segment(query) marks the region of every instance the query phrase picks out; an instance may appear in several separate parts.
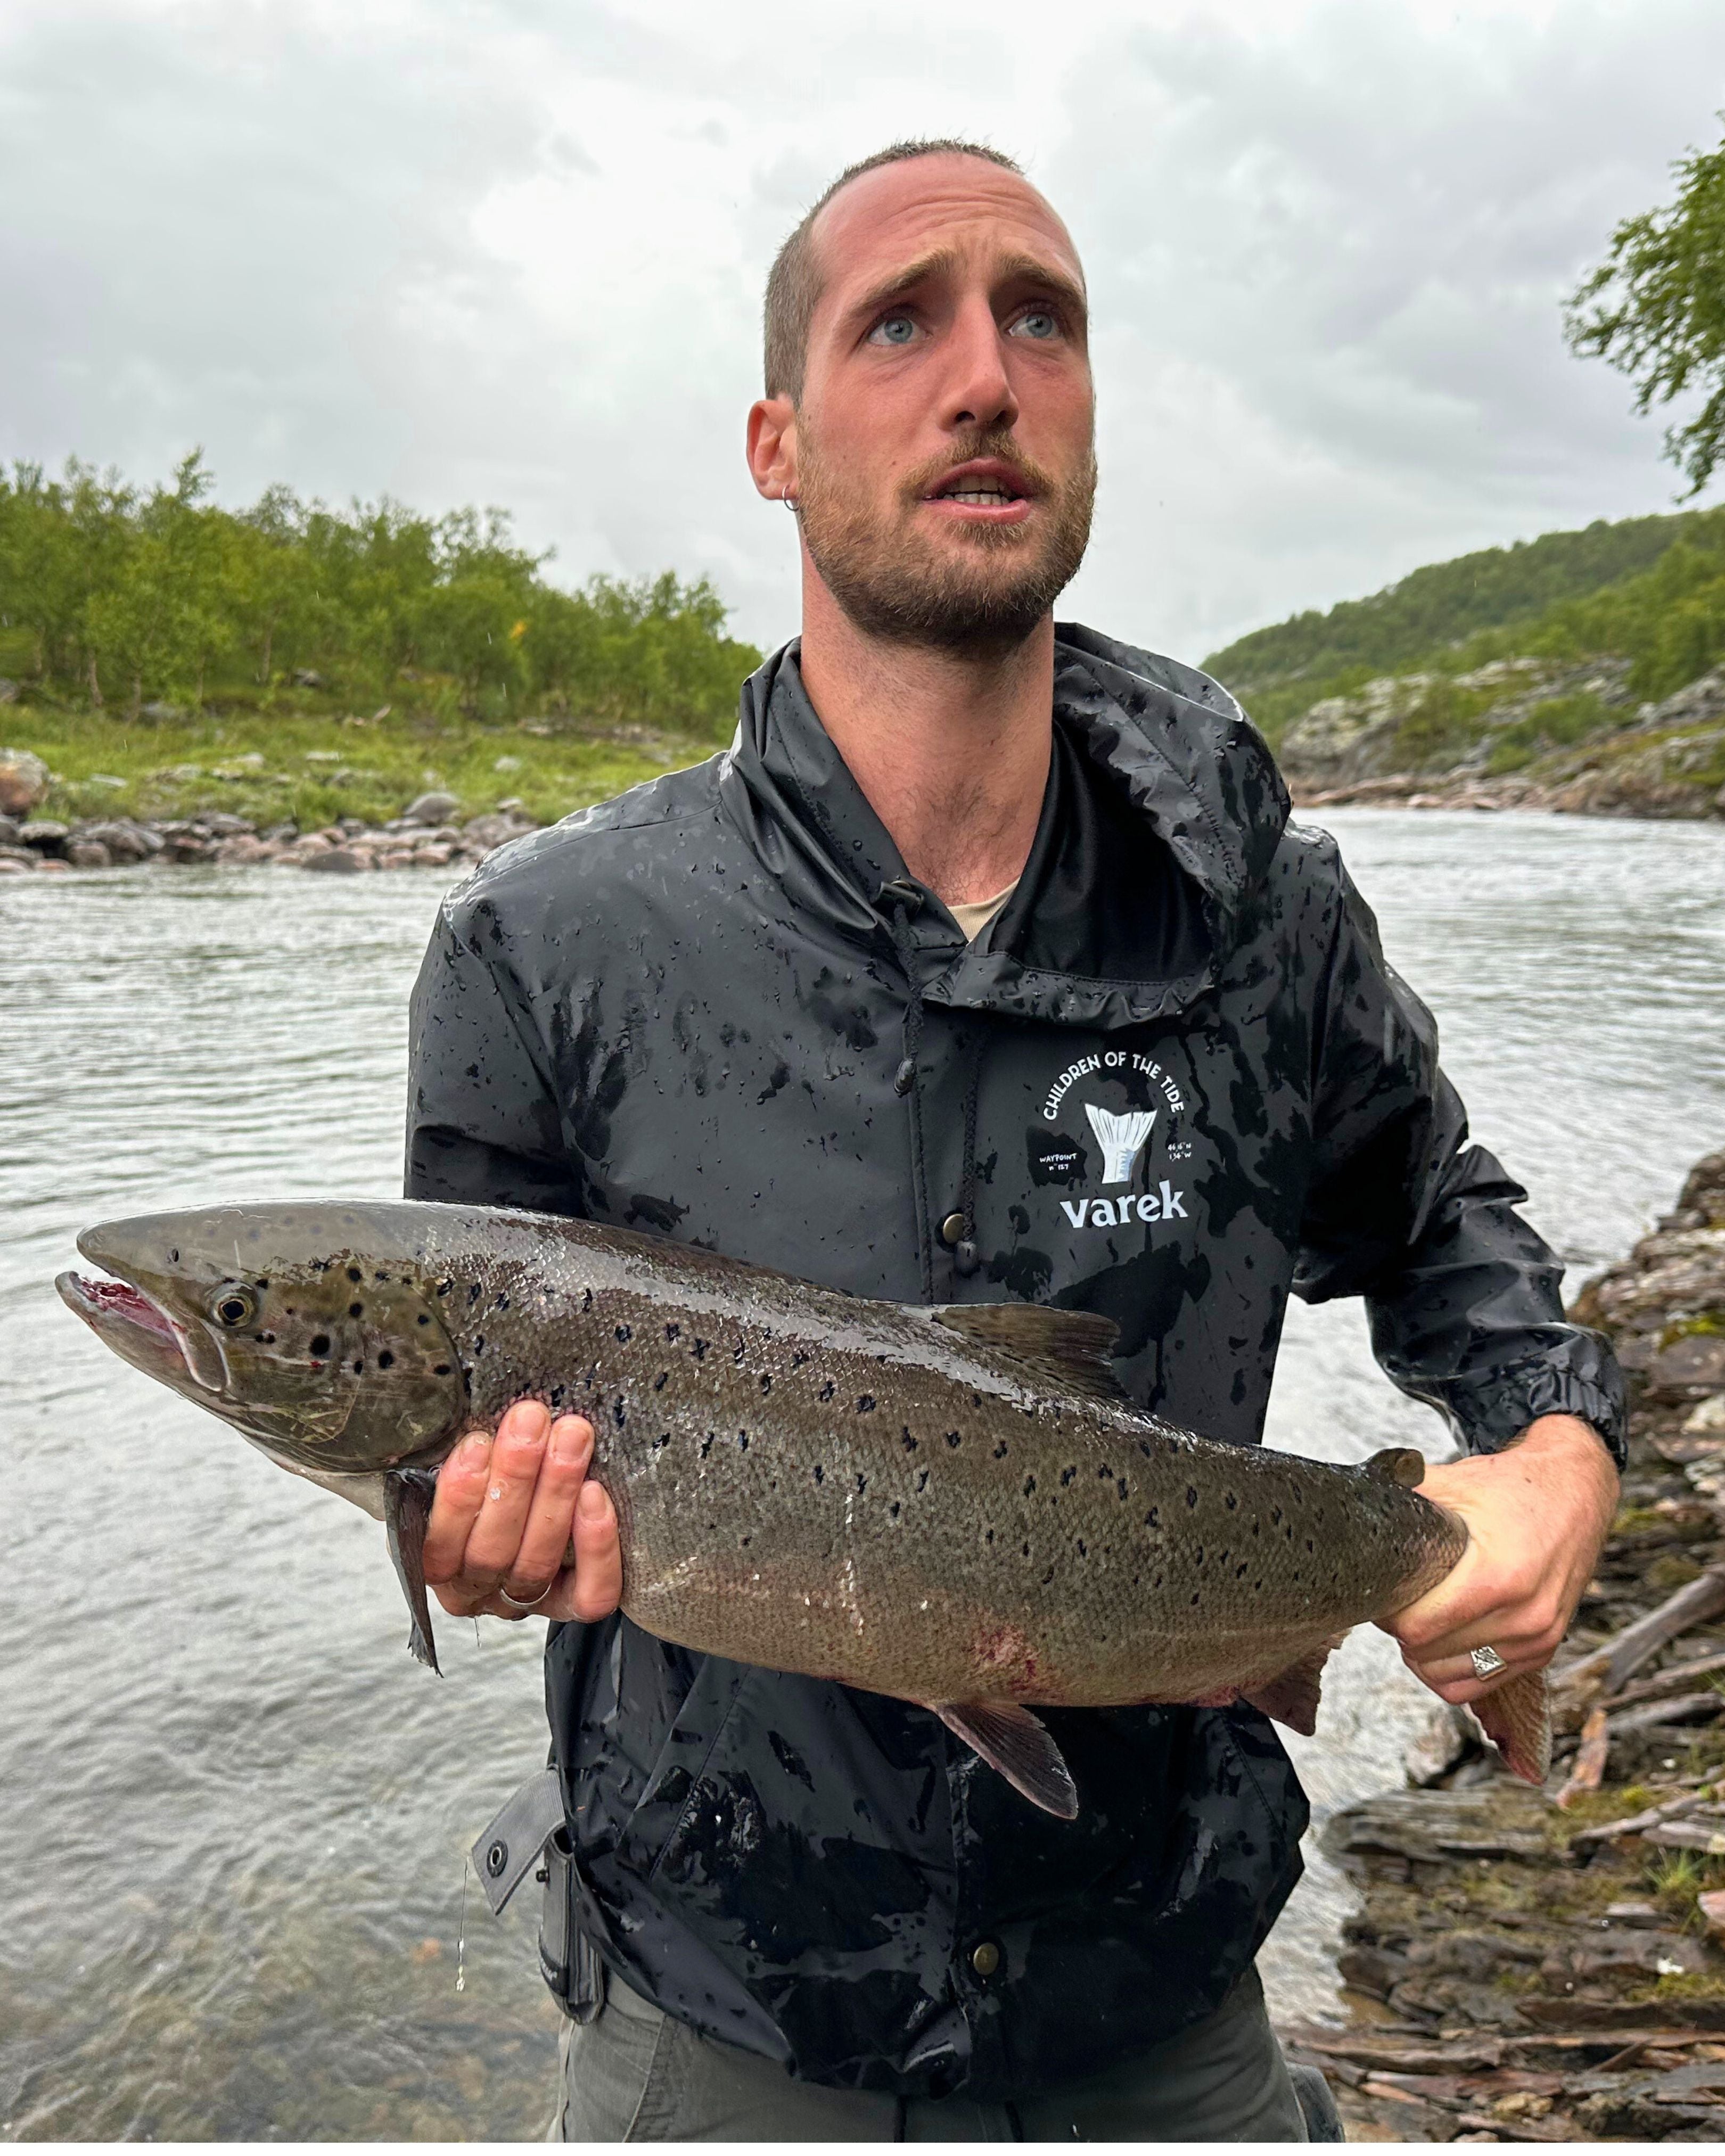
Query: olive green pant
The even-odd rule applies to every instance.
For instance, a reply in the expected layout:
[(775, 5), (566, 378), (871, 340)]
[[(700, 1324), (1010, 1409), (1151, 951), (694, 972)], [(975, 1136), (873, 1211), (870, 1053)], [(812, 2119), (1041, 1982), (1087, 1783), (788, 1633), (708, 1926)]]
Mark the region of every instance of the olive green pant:
[(909, 2099), (827, 2087), (790, 2078), (778, 2064), (698, 2034), (649, 2005), (612, 1976), (604, 2007), (593, 2023), (565, 2026), (560, 2106), (548, 2138), (573, 2142), (1152, 2141), (1304, 2141), (1308, 2138), (1299, 2102), (1266, 2015), (1256, 1971), (1250, 1971), (1219, 2011), (1167, 2043), (1110, 2071), (1011, 2104), (982, 2104), (961, 2097)]

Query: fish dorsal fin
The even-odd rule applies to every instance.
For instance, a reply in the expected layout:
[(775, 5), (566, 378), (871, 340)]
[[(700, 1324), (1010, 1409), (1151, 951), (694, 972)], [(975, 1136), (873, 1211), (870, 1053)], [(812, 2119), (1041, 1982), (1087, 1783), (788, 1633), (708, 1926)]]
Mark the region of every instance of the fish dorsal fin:
[(1119, 1404), (1128, 1403), (1110, 1361), (1120, 1330), (1113, 1320), (1096, 1314), (1045, 1306), (1004, 1303), (934, 1306), (928, 1317), (981, 1352), (983, 1358), (997, 1365), (1009, 1363), (1014, 1374), (1056, 1394)]
[(1037, 1717), (1019, 1704), (998, 1702), (935, 1704), (932, 1710), (983, 1760), (1034, 1805), (1067, 1821), (1078, 1816), (1079, 1801), (1073, 1779), (1055, 1742)]
[(1393, 1482), (1409, 1489), (1416, 1488), (1425, 1477), (1428, 1465), (1422, 1453), (1410, 1447), (1390, 1447), (1378, 1450), (1363, 1464), (1363, 1472), (1377, 1479)]

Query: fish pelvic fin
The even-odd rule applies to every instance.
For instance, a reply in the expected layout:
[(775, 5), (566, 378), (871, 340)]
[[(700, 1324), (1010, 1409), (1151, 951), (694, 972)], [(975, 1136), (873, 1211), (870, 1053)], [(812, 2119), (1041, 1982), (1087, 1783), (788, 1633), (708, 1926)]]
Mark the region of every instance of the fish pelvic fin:
[(1314, 1735), (1321, 1693), (1322, 1672), (1328, 1658), (1345, 1635), (1337, 1635), (1322, 1643), (1266, 1682), (1240, 1693), (1241, 1698), (1263, 1713), (1306, 1736)]
[(934, 1306), (927, 1312), (927, 1317), (960, 1337), (983, 1361), (1009, 1368), (1021, 1381), (1027, 1377), (1054, 1396), (1129, 1404), (1110, 1361), (1120, 1332), (1115, 1322), (1099, 1314), (1040, 1305), (981, 1304)]
[(1411, 1490), (1418, 1487), (1427, 1474), (1427, 1461), (1418, 1450), (1404, 1446), (1381, 1449), (1363, 1463), (1363, 1473), (1379, 1480), (1393, 1482)]
[(1038, 1717), (1024, 1707), (1006, 1702), (977, 1702), (952, 1704), (931, 1703), (931, 1712), (1032, 1804), (1062, 1820), (1076, 1819), (1080, 1807), (1075, 1783), (1056, 1743)]
[(1533, 1786), (1543, 1786), (1551, 1770), (1552, 1730), (1546, 1673), (1543, 1669), (1516, 1676), (1469, 1704), (1470, 1710), (1512, 1774)]
[(391, 1471), (383, 1479), (385, 1522), (389, 1552), (410, 1612), (409, 1648), (418, 1661), (440, 1675), (429, 1610), (423, 1560), (424, 1548), (436, 1486), (435, 1476), (419, 1469)]

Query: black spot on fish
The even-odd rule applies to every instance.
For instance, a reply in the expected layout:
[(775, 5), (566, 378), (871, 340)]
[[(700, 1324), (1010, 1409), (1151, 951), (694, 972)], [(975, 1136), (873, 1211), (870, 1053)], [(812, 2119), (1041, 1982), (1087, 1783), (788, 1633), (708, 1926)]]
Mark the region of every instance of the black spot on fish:
[(738, 1435), (738, 1450), (745, 1453), (748, 1449), (750, 1440), (749, 1432), (746, 1430), (741, 1430)]
[(350, 1304), (348, 1312), (349, 1317), (356, 1318), (360, 1317), (363, 1312), (363, 1305), (360, 1301)]
[(331, 1345), (330, 1337), (325, 1333), (319, 1333), (312, 1337), (309, 1344), (310, 1353), (316, 1357), (327, 1356)]
[(1126, 1477), (1117, 1478), (1117, 1496), (1122, 1502), (1127, 1499), (1129, 1493), (1129, 1486)]
[(452, 1366), (445, 1363), (440, 1363), (434, 1368), (434, 1374), (439, 1376), (449, 1375), (452, 1373)]
[(818, 1462), (813, 1468), (813, 1478), (816, 1484), (819, 1485), (824, 1482), (824, 1466)]
[(1306, 1547), (1309, 1553), (1313, 1553), (1315, 1550), (1315, 1543), (1308, 1537), (1306, 1543)]
[(259, 1291), (267, 1291), (270, 1286), (270, 1281), (266, 1279), (259, 1279), (254, 1284)]
[(889, 1515), (891, 1518), (896, 1521), (900, 1516), (902, 1506), (899, 1501), (892, 1501), (889, 1507)]
[(989, 1527), (985, 1532), (985, 1544), (992, 1546), (995, 1539), (995, 1531)]
[(1189, 1486), (1186, 1494), (1186, 1501), (1189, 1509), (1195, 1509), (1198, 1501), (1198, 1492), (1195, 1487)]
[(1081, 1537), (1076, 1539), (1076, 1553), (1081, 1558), (1087, 1556), (1087, 1546), (1085, 1541)]
[(619, 1342), (626, 1343), (632, 1338), (632, 1328), (626, 1324), (619, 1324), (614, 1329), (614, 1337)]
[(170, 1262), (176, 1265), (179, 1262), (180, 1252), (177, 1247), (170, 1250)]
[(952, 1430), (945, 1434), (946, 1442), (950, 1449), (957, 1449), (962, 1442), (962, 1432)]
[(747, 1351), (747, 1342), (740, 1339), (732, 1352), (734, 1364), (740, 1367), (745, 1360)]
[(548, 1398), (551, 1407), (555, 1410), (560, 1407), (565, 1395), (565, 1388), (560, 1384), (550, 1389)]
[(834, 1382), (829, 1378), (822, 1386), (818, 1397), (823, 1402), (830, 1401), (835, 1395), (836, 1388)]
[(1190, 1599), (1190, 1606), (1195, 1607), (1199, 1605), (1200, 1601), (1200, 1594), (1194, 1592)]
[(470, 1307), (478, 1301), (482, 1291), (481, 1285), (476, 1282), (470, 1285), (468, 1295), (468, 1301)]
[(1226, 1509), (1232, 1511), (1237, 1509), (1238, 1501), (1236, 1495), (1231, 1491), (1226, 1493), (1224, 1500)]
[(930, 1477), (930, 1470), (926, 1467), (919, 1471), (916, 1485), (916, 1492), (921, 1493), (926, 1487)]
[(363, 1274), (361, 1269), (351, 1265), (347, 1269), (349, 1280), (355, 1283), (362, 1282)]
[(363, 1359), (356, 1359), (352, 1367), (356, 1374), (362, 1373), (365, 1367)]
[(1202, 1545), (1198, 1545), (1195, 1549), (1194, 1558), (1195, 1565), (1201, 1569), (1204, 1561), (1204, 1551)]
[(710, 1430), (700, 1447), (700, 1457), (704, 1460), (709, 1455), (716, 1440), (716, 1433)]
[(429, 1325), (430, 1322), (429, 1314), (422, 1313), (418, 1316), (416, 1322), (421, 1327)]
[(670, 1432), (662, 1432), (653, 1440), (651, 1449), (655, 1452), (669, 1445), (671, 1440)]
[(1153, 1528), (1159, 1525), (1159, 1508), (1153, 1505), (1146, 1513), (1143, 1524), (1147, 1527)]
[(1034, 1492), (1036, 1486), (1035, 1476), (1032, 1474), (1026, 1476), (1023, 1485), (1023, 1495), (1028, 1496)]
[(665, 1327), (665, 1337), (668, 1342), (674, 1342), (680, 1337), (680, 1327), (676, 1322), (667, 1322)]
[(867, 1485), (867, 1478), (865, 1473), (858, 1472), (856, 1477), (857, 1494), (861, 1494), (865, 1491)]
[(1242, 1562), (1235, 1569), (1235, 1575), (1236, 1578), (1243, 1578), (1249, 1569), (1249, 1564)]
[(391, 1352), (386, 1349), (379, 1352), (377, 1359), (377, 1366), (380, 1370), (386, 1370), (393, 1367), (395, 1358)]
[(865, 1394), (858, 1397), (855, 1410), (860, 1414), (870, 1413), (875, 1410), (876, 1404), (874, 1396)]
[(661, 1371), (655, 1378), (653, 1389), (656, 1391), (663, 1389), (668, 1381), (668, 1372)]
[(907, 1425), (901, 1431), (901, 1443), (906, 1451), (913, 1452), (918, 1449), (918, 1442)]
[(613, 1409), (613, 1419), (617, 1428), (621, 1429), (625, 1425), (627, 1418), (626, 1404), (623, 1397), (619, 1394), (614, 1401)]
[(993, 1449), (992, 1456), (997, 1460), (1007, 1457), (1009, 1448), (1006, 1440), (1001, 1440)]
[(810, 1359), (807, 1351), (798, 1350), (793, 1353), (791, 1360), (791, 1366), (793, 1369), (800, 1368)]
[(1060, 1480), (1062, 1487), (1068, 1486), (1076, 1477), (1077, 1471), (1076, 1466), (1070, 1466), (1061, 1471)]
[(696, 1337), (693, 1343), (692, 1352), (696, 1360), (700, 1361), (703, 1359), (707, 1351), (709, 1343), (702, 1339)]

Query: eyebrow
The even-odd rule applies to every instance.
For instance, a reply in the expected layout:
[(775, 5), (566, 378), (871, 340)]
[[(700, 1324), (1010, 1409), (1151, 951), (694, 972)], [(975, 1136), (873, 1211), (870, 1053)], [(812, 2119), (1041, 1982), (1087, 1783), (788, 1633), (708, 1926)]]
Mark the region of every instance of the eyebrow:
[[(937, 249), (884, 278), (845, 311), (848, 320), (855, 321), (875, 312), (931, 279), (955, 270), (961, 259), (955, 249)], [(1017, 282), (1040, 287), (1053, 295), (1072, 312), (1080, 326), (1088, 326), (1087, 300), (1082, 285), (1038, 257), (1021, 253), (1007, 257), (999, 266), (999, 283)]]

